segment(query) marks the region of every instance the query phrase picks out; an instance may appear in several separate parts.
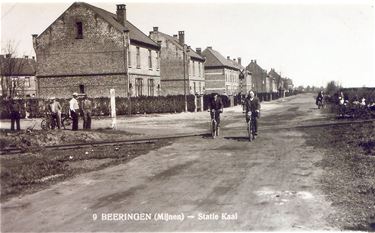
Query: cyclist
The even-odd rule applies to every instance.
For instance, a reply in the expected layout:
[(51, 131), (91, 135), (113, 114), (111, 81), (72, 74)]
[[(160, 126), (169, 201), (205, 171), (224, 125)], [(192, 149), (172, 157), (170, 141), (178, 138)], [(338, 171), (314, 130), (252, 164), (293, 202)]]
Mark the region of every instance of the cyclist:
[[(217, 93), (213, 93), (212, 96), (212, 98), (209, 105), (209, 110), (211, 115), (211, 119), (215, 119), (217, 123), (217, 133), (216, 131), (217, 136), (219, 135), (220, 119), (220, 113), (224, 112), (223, 111), (223, 104), (221, 98), (219, 98)], [(215, 110), (215, 112), (211, 111), (214, 110)]]
[(258, 130), (257, 118), (259, 118), (260, 108), (260, 104), (259, 100), (255, 95), (253, 91), (249, 91), (249, 93), (246, 99), (245, 100), (245, 105), (246, 121), (247, 123), (250, 119), (248, 117), (248, 112), (252, 111), (251, 112), (251, 117), (254, 124), (255, 137), (256, 135), (257, 137), (257, 128)]
[(317, 98), (316, 99), (316, 104), (318, 107), (319, 108), (320, 108), (319, 103), (320, 102), (322, 106), (323, 104), (324, 96), (323, 91), (320, 91), (318, 94)]

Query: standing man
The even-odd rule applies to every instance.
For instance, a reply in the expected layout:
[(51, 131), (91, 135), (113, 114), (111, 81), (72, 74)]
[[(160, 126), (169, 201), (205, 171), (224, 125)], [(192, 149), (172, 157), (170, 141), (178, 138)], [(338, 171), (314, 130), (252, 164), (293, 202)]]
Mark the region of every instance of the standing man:
[(83, 129), (91, 129), (91, 125), (92, 107), (92, 101), (87, 98), (87, 94), (84, 95), (84, 101), (83, 99), (81, 110), (82, 108), (83, 118)]
[(70, 109), (70, 115), (72, 119), (73, 123), (72, 124), (72, 129), (73, 131), (77, 131), (78, 129), (78, 117), (79, 107), (77, 99), (78, 95), (77, 93), (73, 93), (73, 98), (69, 101)]
[(51, 128), (54, 129), (55, 129), (57, 123), (58, 130), (59, 129), (61, 129), (61, 116), (62, 108), (60, 104), (56, 99), (57, 98), (53, 97), (51, 98), (51, 102), (49, 105), (49, 110), (51, 114)]
[(260, 109), (260, 105), (259, 100), (255, 95), (253, 91), (249, 91), (249, 95), (248, 96), (245, 100), (246, 117), (246, 121), (247, 123), (250, 119), (248, 119), (248, 113), (250, 110), (252, 114), (251, 115), (252, 120), (254, 123), (255, 136), (257, 136), (257, 131), (258, 127), (257, 118), (259, 118)]
[(15, 129), (15, 125), (16, 123), (16, 128), (18, 132), (20, 130), (20, 126), (21, 110), (20, 106), (17, 102), (12, 99), (11, 99), (9, 103), (9, 109), (11, 121), (11, 131), (14, 131)]

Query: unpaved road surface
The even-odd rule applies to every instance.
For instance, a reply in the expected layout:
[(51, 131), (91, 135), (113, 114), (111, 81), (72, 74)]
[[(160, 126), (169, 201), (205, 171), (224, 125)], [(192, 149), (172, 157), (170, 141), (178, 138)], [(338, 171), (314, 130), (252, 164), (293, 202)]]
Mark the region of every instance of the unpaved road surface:
[[(138, 157), (125, 164), (85, 174), (52, 186), (45, 190), (8, 201), (2, 204), (1, 228), (3, 232), (16, 231), (48, 232), (53, 231), (214, 231), (272, 231), (339, 230), (328, 223), (328, 216), (335, 212), (320, 189), (322, 170), (314, 164), (323, 157), (311, 147), (306, 146), (303, 133), (292, 126), (324, 117), (315, 107), (312, 95), (300, 95), (273, 102), (263, 109), (258, 139), (250, 143), (246, 139), (245, 120), (240, 108), (233, 108), (222, 115), (222, 135), (216, 139), (198, 137), (181, 139), (168, 146)], [(124, 220), (132, 216), (136, 219)], [(208, 114), (201, 116), (208, 118)]]

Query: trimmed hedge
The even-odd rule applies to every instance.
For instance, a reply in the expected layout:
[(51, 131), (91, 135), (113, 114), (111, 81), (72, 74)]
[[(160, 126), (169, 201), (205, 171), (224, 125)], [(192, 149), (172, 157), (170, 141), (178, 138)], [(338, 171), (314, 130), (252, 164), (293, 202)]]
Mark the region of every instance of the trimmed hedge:
[[(160, 113), (179, 113), (184, 111), (184, 95), (177, 95), (173, 96), (146, 96), (126, 98), (127, 97), (116, 97), (116, 111), (117, 115), (141, 114)], [(43, 117), (45, 114), (45, 110), (49, 100), (33, 98), (29, 98), (27, 99), (18, 99), (14, 101), (19, 103), (21, 107), (21, 116), (25, 117), (26, 110), (30, 114), (29, 118)], [(99, 98), (89, 98), (93, 104), (93, 116), (110, 116), (110, 98), (106, 97), (101, 97)], [(241, 95), (233, 96), (220, 95), (219, 98), (221, 98), (225, 108), (230, 107), (231, 105), (231, 98), (233, 98), (233, 103), (235, 106), (241, 104)], [(200, 111), (201, 102), (200, 97), (197, 97), (196, 106), (195, 105), (195, 95), (187, 95), (188, 112), (194, 112), (195, 108)], [(2, 119), (9, 118), (8, 101), (6, 100), (0, 99), (0, 118)], [(64, 113), (68, 114), (69, 108), (69, 99), (56, 99), (61, 105)], [(208, 105), (212, 98), (212, 95), (203, 95), (203, 110), (208, 110)], [(267, 93), (258, 93), (258, 98), (262, 95)]]
[[(175, 113), (184, 111), (184, 95), (177, 95), (175, 96), (146, 96), (126, 98), (127, 97), (116, 97), (116, 109), (117, 115), (125, 115), (134, 114), (164, 113)], [(28, 117), (43, 117), (45, 114), (46, 107), (50, 100), (48, 100), (33, 98), (27, 99), (19, 99), (15, 100), (21, 107), (21, 116), (25, 117), (26, 109), (30, 116)], [(106, 97), (102, 97), (98, 98), (89, 98), (93, 104), (93, 116), (106, 116), (110, 115), (110, 98)], [(9, 118), (8, 100), (0, 100), (0, 118), (2, 119)], [(187, 95), (187, 107), (188, 111), (193, 112), (195, 109), (194, 95)], [(64, 113), (68, 113), (69, 109), (69, 99), (56, 99), (61, 105)], [(200, 101), (198, 96), (197, 101), (197, 108), (200, 109)], [(79, 100), (80, 103), (83, 100)]]

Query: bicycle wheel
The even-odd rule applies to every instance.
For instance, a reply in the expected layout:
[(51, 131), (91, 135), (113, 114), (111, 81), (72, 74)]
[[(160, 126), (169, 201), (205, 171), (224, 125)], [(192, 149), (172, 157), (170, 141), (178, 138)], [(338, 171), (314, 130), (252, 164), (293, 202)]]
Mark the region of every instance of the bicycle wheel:
[(69, 129), (71, 127), (72, 123), (72, 119), (69, 117), (67, 117), (62, 120), (62, 125), (64, 129)]
[(250, 142), (252, 141), (253, 137), (253, 131), (252, 122), (251, 118), (248, 122), (248, 138)]
[(47, 130), (48, 128), (46, 119), (43, 119), (41, 122), (41, 129), (43, 130)]
[(212, 120), (211, 123), (211, 127), (212, 125), (211, 130), (212, 138), (214, 139), (216, 136), (216, 124), (215, 120)]

